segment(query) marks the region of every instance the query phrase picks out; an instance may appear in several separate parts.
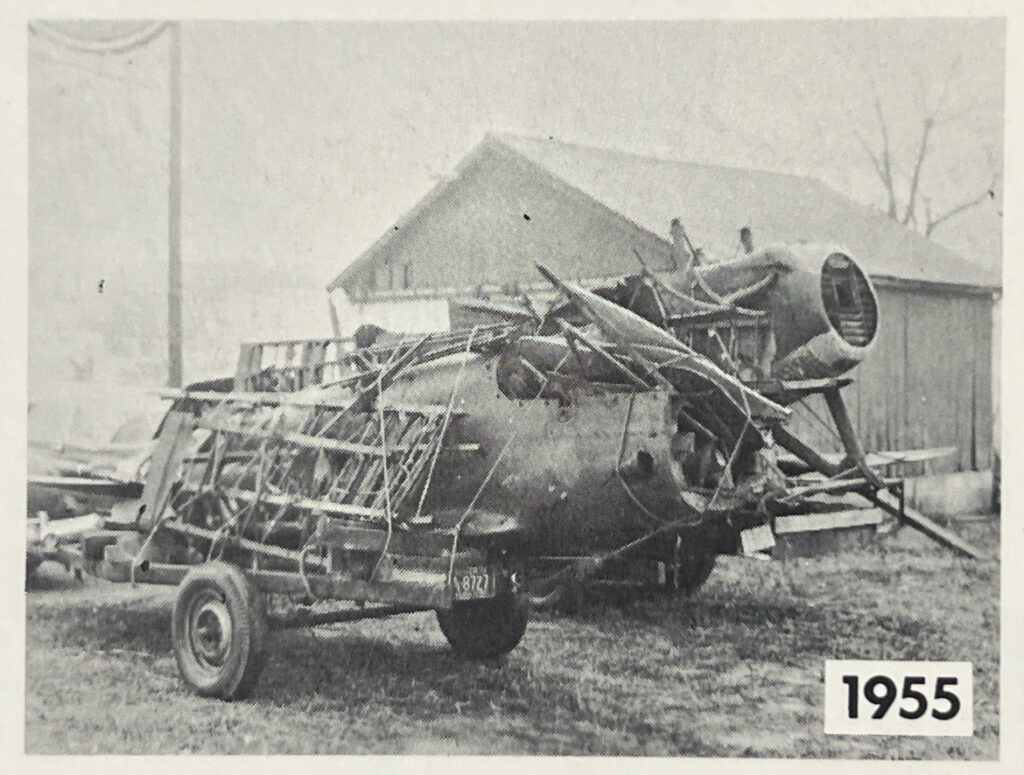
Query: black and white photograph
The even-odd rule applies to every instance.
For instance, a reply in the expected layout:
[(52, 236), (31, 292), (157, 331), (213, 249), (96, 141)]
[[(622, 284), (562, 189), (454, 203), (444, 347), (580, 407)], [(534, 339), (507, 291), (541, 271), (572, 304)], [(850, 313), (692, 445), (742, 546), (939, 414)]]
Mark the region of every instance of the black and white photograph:
[[(1003, 310), (1004, 189), (1014, 148), (1006, 100), (1021, 82), (1009, 56), (1007, 8), (964, 5), (922, 16), (837, 4), (810, 16), (733, 3), (726, 15), (700, 4), (619, 7), (601, 15), (424, 4), (269, 12), (121, 3), (118, 13), (27, 5), (15, 28), (24, 90), (6, 105), (24, 124), (22, 212), (4, 205), (4, 222), (24, 245), (24, 315), (25, 347), (4, 412), (20, 424), (7, 500), (15, 649), (22, 688), (5, 696), (24, 763), (63, 754), (670, 757), (678, 768), (707, 759), (848, 760), (982, 761), (1007, 766), (1020, 741), (1003, 702), (1020, 702), (1019, 650), (1000, 651), (1022, 597), (1002, 575), (1015, 565), (1003, 519), (1003, 468), (1011, 492), (1014, 392), (1003, 390), (1003, 332), (1017, 328)], [(1020, 518), (1009, 509), (1009, 531), (1019, 547)]]

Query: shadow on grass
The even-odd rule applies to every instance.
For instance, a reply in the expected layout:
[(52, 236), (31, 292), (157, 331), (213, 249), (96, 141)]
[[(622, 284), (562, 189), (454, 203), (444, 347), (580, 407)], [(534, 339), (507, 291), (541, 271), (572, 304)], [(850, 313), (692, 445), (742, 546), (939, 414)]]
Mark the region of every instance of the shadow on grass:
[(568, 753), (607, 753), (615, 750), (615, 741), (625, 735), (637, 745), (656, 739), (662, 753), (706, 756), (710, 751), (692, 730), (682, 729), (670, 719), (657, 720), (626, 707), (614, 696), (604, 694), (598, 702), (591, 692), (579, 692), (578, 677), (556, 664), (537, 666), (537, 661), (514, 652), (506, 657), (481, 661), (465, 660), (453, 654), (446, 645), (384, 640), (343, 631), (333, 638), (312, 637), (306, 631), (276, 632), (258, 692), (258, 700), (301, 709), (306, 714), (345, 712), (352, 715), (375, 713), (382, 707), (406, 720), (437, 722), (440, 718), (501, 719), (502, 734), (523, 735), (525, 751), (561, 751), (556, 739), (566, 738)]
[[(787, 664), (812, 656), (863, 658), (864, 647), (892, 654), (929, 651), (929, 658), (942, 658), (946, 631), (934, 622), (907, 613), (822, 605), (797, 599), (772, 601), (756, 596), (708, 590), (690, 598), (616, 591), (588, 596), (587, 605), (571, 615), (547, 611), (536, 618), (556, 624), (597, 626), (604, 637), (638, 632), (685, 649), (729, 642), (741, 658), (755, 658)], [(456, 658), (439, 638), (436, 646), (400, 637), (405, 623), (398, 619), (384, 631), (390, 636), (377, 638), (346, 628), (324, 631), (313, 637), (308, 630), (277, 632), (271, 636), (263, 694), (283, 702), (308, 695), (351, 701), (388, 691), (400, 701), (406, 687), (426, 693), (432, 692), (449, 708), (453, 703), (490, 706), (496, 688), (508, 694), (509, 701), (527, 697), (536, 689), (525, 686), (534, 677), (516, 673), (526, 668), (510, 658), (477, 662)], [(128, 650), (166, 656), (171, 649), (170, 610), (166, 601), (139, 599), (105, 603), (77, 600), (58, 606), (45, 606), (29, 610), (30, 637), (43, 639), (44, 644), (95, 651)], [(872, 642), (866, 644), (861, 634), (870, 634)]]
[(91, 651), (110, 651), (125, 650), (145, 652), (155, 655), (169, 654), (171, 646), (170, 609), (166, 604), (143, 599), (111, 603), (99, 603), (78, 600), (61, 605), (40, 607), (29, 611), (27, 631), (30, 639), (41, 638), (48, 645), (67, 648), (74, 647)]
[(554, 611), (541, 615), (553, 623), (565, 620), (594, 625), (607, 634), (642, 631), (656, 638), (661, 637), (677, 647), (689, 648), (728, 643), (739, 657), (796, 666), (809, 656), (834, 658), (896, 658), (902, 654), (927, 654), (930, 659), (960, 658), (949, 651), (947, 627), (918, 610), (882, 611), (868, 603), (862, 607), (819, 602), (786, 595), (771, 600), (756, 586), (746, 590), (706, 588), (691, 596), (596, 587), (588, 592), (586, 605), (571, 614)]
[(54, 562), (45, 561), (32, 574), (26, 576), (25, 587), (26, 592), (34, 593), (57, 592), (80, 588), (82, 584), (81, 580), (63, 569), (63, 567)]
[(407, 642), (393, 642), (342, 630), (333, 631), (330, 637), (301, 630), (276, 633), (272, 636), (267, 668), (261, 681), (260, 696), (279, 702), (289, 702), (314, 696), (331, 704), (358, 705), (387, 696), (391, 708), (420, 715), (429, 715), (430, 705), (443, 703), (450, 710), (455, 704), (471, 706), (479, 704), (481, 710), (490, 700), (490, 692), (497, 688), (508, 689), (516, 671), (507, 658), (483, 661), (463, 661), (454, 656), (446, 646)]

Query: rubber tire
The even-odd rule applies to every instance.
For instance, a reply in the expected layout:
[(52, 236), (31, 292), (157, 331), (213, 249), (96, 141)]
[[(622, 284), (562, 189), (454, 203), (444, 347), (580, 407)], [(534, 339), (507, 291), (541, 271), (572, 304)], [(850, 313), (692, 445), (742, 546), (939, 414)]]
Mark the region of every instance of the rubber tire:
[[(214, 561), (195, 568), (186, 575), (179, 586), (172, 614), (172, 639), (174, 652), (181, 677), (190, 690), (201, 696), (232, 700), (244, 698), (254, 689), (265, 663), (265, 650), (268, 630), (264, 598), (237, 567), (221, 561)], [(193, 603), (202, 597), (214, 595), (222, 602), (230, 620), (231, 632), (223, 664), (213, 668), (201, 664), (194, 653), (188, 637), (188, 621)]]
[(26, 583), (32, 580), (36, 572), (44, 560), (40, 557), (29, 555), (26, 558)]
[(436, 614), (440, 629), (456, 653), (469, 659), (483, 659), (497, 657), (508, 653), (516, 647), (524, 635), (528, 622), (530, 605), (528, 596), (524, 593), (514, 594), (507, 593), (491, 599), (457, 602), (448, 610), (438, 610)]
[(708, 579), (713, 571), (716, 563), (716, 554), (712, 551), (698, 546), (687, 551), (683, 549), (678, 558), (679, 568), (676, 574), (670, 569), (667, 574), (665, 589), (671, 592), (688, 596), (692, 595), (698, 591)]

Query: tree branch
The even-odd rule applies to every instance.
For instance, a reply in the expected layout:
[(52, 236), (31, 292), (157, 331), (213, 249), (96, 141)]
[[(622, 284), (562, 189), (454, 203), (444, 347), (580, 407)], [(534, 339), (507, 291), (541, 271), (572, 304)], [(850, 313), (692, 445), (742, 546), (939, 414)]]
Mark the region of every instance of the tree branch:
[(999, 175), (994, 173), (990, 186), (978, 195), (955, 206), (933, 218), (930, 211), (930, 206), (926, 205), (927, 220), (924, 235), (928, 238), (938, 226), (963, 212), (979, 205), (984, 202), (986, 198), (994, 198)]
[(910, 224), (915, 218), (916, 200), (920, 182), (920, 178), (928, 147), (928, 139), (935, 122), (934, 118), (930, 115), (923, 120), (923, 125), (918, 152), (914, 166), (907, 200), (902, 221), (904, 225)]
[(876, 162), (880, 177), (886, 189), (888, 197), (887, 213), (893, 219), (897, 219), (897, 201), (893, 182), (890, 143), (887, 125), (881, 105), (880, 99), (876, 92), (874, 96), (874, 108), (878, 119), (882, 137), (883, 145), (880, 157)]
[(884, 184), (886, 180), (881, 161), (878, 155), (876, 155), (867, 142), (860, 133), (855, 133), (855, 136), (861, 145), (865, 153), (871, 161), (876, 172), (880, 179)]
[(964, 200), (947, 210), (937, 214), (933, 212), (932, 202), (924, 189), (924, 168), (933, 150), (930, 143), (935, 129), (961, 116), (970, 114), (973, 108), (962, 103), (958, 107), (953, 105), (953, 82), (962, 62), (954, 57), (934, 99), (928, 99), (924, 78), (914, 70), (918, 87), (911, 96), (922, 116), (916, 153), (909, 178), (907, 194), (901, 206), (894, 181), (894, 161), (888, 125), (876, 84), (868, 77), (873, 97), (873, 106), (880, 130), (880, 144), (869, 144), (861, 134), (854, 134), (871, 161), (874, 171), (884, 187), (888, 198), (887, 213), (890, 218), (929, 237), (940, 225), (995, 196), (995, 188), (1001, 175), (989, 151), (989, 163), (995, 170), (990, 186), (976, 196)]

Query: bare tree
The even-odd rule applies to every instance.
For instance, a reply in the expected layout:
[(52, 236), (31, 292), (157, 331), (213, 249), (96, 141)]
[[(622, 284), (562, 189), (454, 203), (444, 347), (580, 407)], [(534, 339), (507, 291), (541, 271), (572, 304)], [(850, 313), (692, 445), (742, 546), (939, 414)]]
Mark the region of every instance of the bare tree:
[(885, 190), (888, 216), (903, 225), (919, 230), (928, 238), (937, 227), (990, 198), (994, 198), (1000, 175), (990, 150), (986, 153), (988, 165), (993, 171), (989, 185), (939, 212), (933, 211), (932, 199), (922, 191), (922, 176), (931, 149), (930, 142), (936, 130), (978, 108), (977, 104), (961, 106), (955, 109), (950, 106), (950, 87), (960, 62), (956, 59), (950, 66), (937, 99), (927, 100), (923, 79), (918, 78), (919, 86), (915, 101), (922, 115), (919, 135), (902, 206), (897, 184), (897, 164), (890, 135), (890, 129), (875, 83), (871, 82), (874, 97), (873, 106), (879, 129), (877, 145), (870, 143), (859, 133), (857, 137)]

